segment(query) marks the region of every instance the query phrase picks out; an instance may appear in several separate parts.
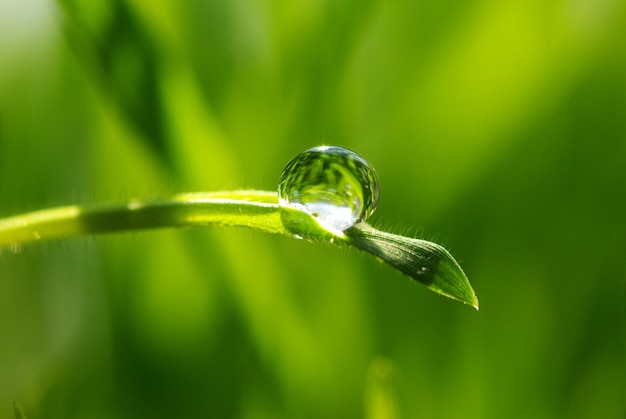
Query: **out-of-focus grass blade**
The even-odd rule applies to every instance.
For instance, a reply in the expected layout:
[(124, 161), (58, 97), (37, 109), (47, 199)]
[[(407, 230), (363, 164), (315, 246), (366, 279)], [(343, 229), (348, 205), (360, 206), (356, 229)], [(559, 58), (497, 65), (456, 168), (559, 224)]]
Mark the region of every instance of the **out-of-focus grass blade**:
[(14, 414), (16, 419), (27, 419), (27, 418), (22, 409), (20, 404), (16, 401), (14, 401), (13, 404), (13, 408)]
[(365, 418), (370, 419), (397, 419), (406, 417), (405, 410), (401, 401), (400, 386), (397, 367), (393, 361), (385, 357), (378, 357), (372, 361), (366, 378), (365, 395)]
[(360, 223), (345, 232), (348, 243), (358, 248), (376, 256), (435, 292), (445, 296), (459, 301), (478, 309), (479, 305), (478, 300), (465, 274), (460, 266), (448, 251), (438, 244), (422, 240), (395, 235), (377, 230), (365, 223)]
[(94, 2), (78, 0), (58, 0), (64, 19), (64, 31), (77, 56), (102, 92), (114, 101), (122, 116), (141, 133), (138, 137), (147, 143), (164, 161), (168, 162), (163, 110), (159, 81), (159, 54), (152, 40), (142, 29), (128, 2)]

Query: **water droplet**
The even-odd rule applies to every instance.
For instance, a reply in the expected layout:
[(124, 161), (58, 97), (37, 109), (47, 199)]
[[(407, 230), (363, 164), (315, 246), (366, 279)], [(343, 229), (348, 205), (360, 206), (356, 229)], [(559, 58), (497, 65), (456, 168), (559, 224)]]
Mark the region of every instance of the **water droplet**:
[(281, 175), (278, 188), (279, 204), (304, 211), (314, 217), (321, 226), (332, 232), (341, 232), (364, 220), (374, 212), (379, 198), (379, 181), (373, 166), (357, 153), (338, 146), (322, 146), (307, 150), (293, 158), (287, 165)]

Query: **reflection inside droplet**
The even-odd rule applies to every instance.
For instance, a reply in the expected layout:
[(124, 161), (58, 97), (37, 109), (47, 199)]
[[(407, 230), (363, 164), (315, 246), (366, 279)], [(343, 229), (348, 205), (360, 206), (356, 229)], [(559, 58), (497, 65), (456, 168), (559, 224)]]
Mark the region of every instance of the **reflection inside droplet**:
[(341, 232), (364, 220), (374, 212), (379, 198), (379, 184), (375, 170), (366, 160), (353, 151), (337, 146), (321, 146), (306, 151), (293, 158), (287, 165), (281, 175), (278, 188), (279, 204), (285, 206), (303, 211), (314, 217), (321, 226), (333, 232)]

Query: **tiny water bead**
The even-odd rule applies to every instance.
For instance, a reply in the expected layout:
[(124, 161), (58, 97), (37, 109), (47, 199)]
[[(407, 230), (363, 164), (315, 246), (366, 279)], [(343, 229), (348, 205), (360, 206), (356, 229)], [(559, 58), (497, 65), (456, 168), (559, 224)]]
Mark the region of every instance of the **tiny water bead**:
[(304, 211), (316, 219), (321, 226), (333, 232), (341, 232), (364, 220), (374, 212), (379, 198), (379, 184), (377, 175), (372, 165), (355, 152), (338, 146), (321, 146), (307, 150), (293, 158), (287, 165), (281, 175), (278, 188), (279, 205)]

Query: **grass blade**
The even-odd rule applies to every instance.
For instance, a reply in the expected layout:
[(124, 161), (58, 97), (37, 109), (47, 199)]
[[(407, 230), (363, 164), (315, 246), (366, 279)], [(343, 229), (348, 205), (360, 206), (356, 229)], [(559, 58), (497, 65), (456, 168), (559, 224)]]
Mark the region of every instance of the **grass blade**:
[(27, 418), (22, 409), (20, 404), (16, 401), (14, 401), (13, 404), (13, 410), (15, 418), (16, 419), (27, 419)]
[(374, 255), (437, 293), (470, 305), (478, 309), (478, 300), (463, 270), (446, 249), (436, 243), (392, 234), (377, 230), (365, 223), (360, 223), (343, 232), (333, 232), (324, 228), (310, 215), (300, 210), (279, 206), (276, 192), (254, 191), (229, 191), (222, 192), (180, 194), (167, 199), (151, 201), (134, 201), (126, 204), (91, 206), (72, 206), (48, 209), (0, 219), (0, 254), (4, 246), (19, 249), (23, 243), (81, 235), (173, 227), (224, 226), (241, 226), (276, 234), (339, 245), (350, 245)]
[(365, 223), (360, 223), (345, 232), (349, 244), (374, 255), (433, 291), (442, 295), (464, 303), (478, 309), (479, 305), (477, 298), (465, 274), (460, 266), (448, 251), (438, 244), (422, 240), (391, 234), (377, 230)]

